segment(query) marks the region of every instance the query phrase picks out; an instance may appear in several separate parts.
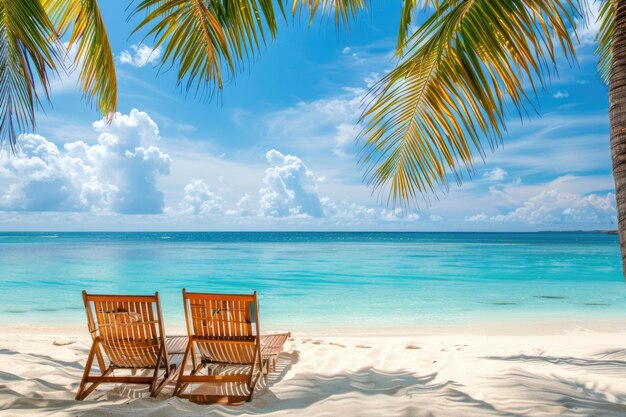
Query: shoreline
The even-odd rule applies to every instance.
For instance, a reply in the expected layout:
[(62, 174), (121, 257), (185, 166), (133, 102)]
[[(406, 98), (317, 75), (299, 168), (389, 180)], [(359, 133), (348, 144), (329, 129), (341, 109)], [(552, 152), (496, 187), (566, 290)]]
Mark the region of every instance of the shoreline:
[(74, 231), (68, 230), (59, 231), (54, 229), (48, 230), (6, 230), (0, 231), (0, 236), (5, 235), (29, 234), (34, 235), (46, 233), (47, 234), (136, 234), (155, 234), (170, 233), (187, 234), (191, 233), (198, 234), (297, 234), (397, 234), (474, 234), (478, 233), (501, 234), (603, 234), (617, 235), (618, 230), (614, 229), (578, 229), (556, 230), (547, 230), (541, 229), (525, 231), (505, 231), (483, 230), (453, 230), (449, 231), (399, 230), (318, 230), (249, 230), (244, 231), (238, 230), (186, 230), (184, 229), (168, 230), (78, 230)]
[[(285, 326), (278, 328), (260, 326), (263, 334), (268, 333), (289, 331), (296, 337), (371, 337), (438, 336), (455, 334), (473, 336), (533, 336), (565, 334), (579, 332), (626, 333), (626, 318), (617, 318), (611, 315), (605, 318), (582, 319), (578, 318), (565, 319), (561, 318), (506, 319), (472, 322), (463, 325), (456, 323), (443, 323), (425, 324), (413, 326), (372, 326), (368, 325), (348, 326), (334, 326), (320, 327), (313, 325), (304, 326), (300, 328)], [(89, 336), (86, 325), (77, 324), (58, 326), (20, 324), (18, 325), (0, 325), (0, 335), (22, 335), (26, 334), (55, 335)], [(165, 335), (185, 335), (187, 329), (183, 326), (165, 326)]]

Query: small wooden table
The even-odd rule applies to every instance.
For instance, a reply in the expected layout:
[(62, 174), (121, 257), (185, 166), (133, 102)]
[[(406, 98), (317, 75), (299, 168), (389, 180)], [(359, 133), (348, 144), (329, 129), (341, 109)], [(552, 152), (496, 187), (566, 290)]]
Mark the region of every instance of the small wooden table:
[[(261, 335), (261, 353), (265, 366), (264, 373), (274, 372), (276, 368), (276, 363), (278, 356), (282, 351), (284, 344), (291, 335), (290, 331), (285, 333), (278, 333)], [(178, 336), (167, 336), (166, 341), (168, 352), (172, 358), (174, 363), (180, 364), (187, 345), (187, 336), (176, 335)]]
[(291, 332), (279, 333), (263, 335), (261, 337), (261, 354), (266, 366), (265, 372), (270, 373), (270, 365), (273, 373), (276, 368), (276, 361), (279, 355), (283, 350), (284, 344), (291, 335)]

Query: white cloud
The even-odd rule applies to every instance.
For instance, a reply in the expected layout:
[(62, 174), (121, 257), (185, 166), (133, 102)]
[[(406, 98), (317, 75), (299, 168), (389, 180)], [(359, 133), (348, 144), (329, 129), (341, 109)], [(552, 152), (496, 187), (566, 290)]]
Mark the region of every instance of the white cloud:
[(345, 151), (350, 145), (354, 144), (356, 138), (359, 132), (358, 126), (354, 124), (345, 123), (341, 123), (336, 126), (337, 131), (335, 137), (336, 143), (333, 152), (338, 155), (343, 157), (347, 156)]
[(28, 134), (21, 137), (22, 154), (16, 158), (5, 158), (0, 161), (0, 177), (10, 184), (5, 192), (0, 194), (0, 209), (18, 211), (109, 211), (126, 214), (149, 214), (163, 212), (163, 195), (157, 188), (157, 176), (169, 174), (170, 158), (153, 145), (159, 140), (158, 127), (146, 113), (133, 109), (129, 115), (118, 114), (109, 125), (104, 119), (93, 124), (96, 131), (100, 133), (97, 144), (89, 145), (83, 141), (69, 142), (60, 150), (54, 143), (39, 135)]
[(349, 148), (353, 146), (358, 130), (356, 124), (362, 111), (361, 104), (367, 90), (360, 88), (344, 88), (342, 93), (329, 99), (320, 99), (307, 102), (299, 102), (295, 106), (270, 114), (267, 118), (267, 124), (270, 136), (276, 141), (293, 146), (293, 138), (307, 138), (298, 144), (300, 149), (307, 151), (317, 150), (326, 152), (330, 149), (339, 156), (344, 156)]
[(266, 155), (266, 159), (270, 166), (265, 172), (264, 187), (260, 189), (260, 213), (265, 216), (278, 217), (301, 216), (322, 217), (323, 211), (317, 191), (317, 180), (314, 175), (297, 156), (285, 155), (273, 148)]
[(157, 63), (161, 55), (161, 47), (153, 48), (142, 43), (138, 45), (133, 43), (130, 47), (133, 51), (125, 50), (120, 53), (119, 60), (121, 64), (127, 64), (136, 67), (143, 67), (148, 64), (153, 65)]
[(587, 0), (585, 6), (588, 10), (587, 21), (583, 22), (577, 19), (576, 23), (578, 27), (577, 29), (577, 33), (581, 46), (596, 45), (596, 37), (601, 25), (598, 20), (600, 5), (601, 1), (591, 0)]
[(488, 171), (483, 174), (483, 178), (485, 178), (490, 181), (501, 181), (507, 177), (508, 173), (507, 171), (499, 167), (496, 167), (495, 169)]
[(568, 98), (569, 96), (569, 92), (566, 90), (559, 90), (552, 94), (553, 99), (554, 98), (557, 99), (561, 99)]
[(254, 214), (253, 204), (252, 200), (249, 194), (246, 193), (239, 199), (236, 205), (237, 209), (233, 211), (231, 209), (227, 214), (243, 216), (250, 216)]
[(608, 132), (608, 118), (606, 110), (601, 112), (580, 114), (547, 114), (540, 118), (534, 119), (528, 123), (513, 122), (509, 123), (509, 134), (502, 148), (487, 157), (490, 164), (504, 168), (511, 174), (524, 176), (530, 173), (549, 175), (562, 175), (569, 172), (603, 171), (610, 167), (610, 158)]
[(488, 217), (485, 213), (465, 217), (466, 222), (511, 222), (527, 224), (569, 223), (608, 223), (614, 220), (616, 213), (614, 196), (611, 192), (604, 195), (590, 194), (585, 196), (578, 194), (563, 192), (556, 189), (543, 191), (527, 200), (522, 205), (507, 213)]
[(394, 209), (382, 209), (379, 216), (381, 220), (386, 221), (396, 221), (401, 220), (416, 221), (420, 219), (420, 217), (417, 213), (405, 211), (400, 208)]
[(344, 202), (338, 205), (327, 197), (320, 199), (324, 209), (325, 216), (334, 218), (340, 220), (348, 221), (363, 220), (372, 220), (377, 219), (379, 210), (372, 207), (368, 207), (360, 204)]
[[(340, 157), (354, 157), (357, 150), (354, 140), (361, 130), (357, 123), (365, 107), (365, 97), (369, 88), (377, 82), (389, 70), (393, 67), (396, 59), (393, 54), (394, 44), (388, 40), (381, 40), (368, 45), (344, 48), (342, 57), (335, 63), (325, 68), (332, 72), (351, 73), (359, 82), (341, 86), (330, 96), (300, 101), (286, 108), (259, 115), (249, 113), (259, 125), (268, 127), (267, 137), (271, 139), (270, 146), (285, 149), (292, 153), (309, 155), (314, 152), (319, 156), (327, 155), (329, 151)], [(236, 118), (239, 123), (242, 119), (242, 112), (237, 112)]]
[(430, 221), (435, 222), (439, 222), (443, 220), (443, 217), (439, 215), (435, 215), (431, 214), (429, 217)]
[(398, 222), (414, 222), (420, 219), (420, 216), (416, 213), (408, 211), (404, 211), (400, 208), (393, 209), (367, 206), (346, 201), (339, 204), (335, 203), (329, 197), (325, 197), (320, 200), (323, 207), (325, 216), (341, 223), (348, 224), (355, 223), (368, 224)]
[(380, 74), (375, 72), (373, 72), (364, 78), (367, 88), (371, 88), (375, 86), (381, 79), (382, 78)]
[(486, 221), (490, 218), (484, 213), (480, 213), (472, 216), (466, 216), (464, 220), (467, 222), (479, 222)]
[(184, 214), (201, 215), (215, 215), (223, 213), (223, 209), (224, 201), (222, 197), (211, 191), (209, 185), (202, 180), (198, 179), (194, 179), (184, 187), (184, 196), (182, 201), (179, 205), (179, 211)]
[(579, 199), (573, 207), (569, 207), (563, 210), (563, 215), (567, 221), (575, 223), (591, 222), (594, 223), (613, 220), (616, 216), (615, 197), (614, 193), (608, 193), (602, 197), (602, 195), (592, 194)]

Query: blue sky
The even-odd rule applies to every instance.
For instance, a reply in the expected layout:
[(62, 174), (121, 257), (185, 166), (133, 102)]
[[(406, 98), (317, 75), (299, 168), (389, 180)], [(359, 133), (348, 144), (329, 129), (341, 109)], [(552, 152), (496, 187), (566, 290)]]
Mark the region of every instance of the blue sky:
[(119, 91), (119, 115), (109, 126), (81, 98), (74, 73), (53, 82), (53, 103), (39, 111), (37, 131), (22, 137), (22, 153), (19, 158), (3, 156), (0, 160), (0, 230), (331, 230), (506, 231), (615, 229), (615, 210), (608, 144), (607, 90), (596, 73), (593, 43), (595, 24), (581, 30), (577, 66), (564, 64), (539, 98), (539, 114), (523, 121), (513, 115), (503, 145), (478, 163), (475, 178), (458, 187), (452, 183), (449, 193), (409, 214), (380, 204), (364, 184), (357, 162), (358, 145), (354, 143), (363, 96), (372, 82), (393, 67), (392, 55), (400, 9), (399, 2), (377, 2), (345, 31), (336, 31), (331, 23), (319, 23), (307, 28), (306, 19), (282, 25), (277, 36), (214, 101), (200, 100), (176, 87), (174, 71), (158, 70), (159, 50), (153, 51), (151, 40), (129, 35), (134, 21), (128, 24), (124, 2), (106, 2), (101, 5), (116, 60)]

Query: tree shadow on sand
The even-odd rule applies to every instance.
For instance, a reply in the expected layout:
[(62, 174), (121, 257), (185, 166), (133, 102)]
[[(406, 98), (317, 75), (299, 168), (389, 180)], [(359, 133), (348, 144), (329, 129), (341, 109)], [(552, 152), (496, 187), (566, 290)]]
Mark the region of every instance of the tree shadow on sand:
[[(566, 368), (583, 368), (587, 375), (594, 374), (596, 380), (611, 376), (618, 377), (624, 374), (626, 361), (617, 359), (601, 359), (613, 356), (621, 357), (626, 351), (621, 349), (599, 353), (597, 358), (588, 358), (527, 355), (499, 356), (488, 356), (481, 359), (514, 362), (519, 362), (520, 366), (503, 375), (493, 377), (498, 382), (492, 386), (493, 399), (505, 394), (510, 398), (511, 392), (515, 393), (516, 410), (527, 412), (532, 411), (540, 415), (561, 415), (619, 417), (626, 416), (626, 394), (617, 394), (606, 389), (610, 384), (591, 383), (592, 377), (587, 382), (579, 376), (574, 379), (557, 375)], [(544, 364), (553, 367), (540, 369), (548, 372), (533, 372), (523, 368), (524, 363)]]
[(522, 354), (510, 356), (486, 356), (481, 359), (516, 362), (531, 362), (546, 363), (561, 366), (567, 366), (587, 368), (590, 371), (595, 372), (623, 374), (626, 367), (626, 360), (602, 359), (595, 359), (571, 357), (562, 357), (538, 355), (527, 355)]
[[(26, 355), (29, 362), (43, 361), (62, 370), (51, 377), (44, 375), (33, 379), (8, 370), (0, 372), (0, 410), (19, 410), (24, 416), (29, 413), (100, 416), (145, 415), (199, 416), (220, 415), (225, 416), (256, 415), (273, 413), (277, 415), (328, 414), (329, 410), (349, 410), (351, 414), (362, 416), (404, 416), (521, 417), (530, 414), (545, 417), (559, 415), (617, 417), (626, 416), (626, 396), (607, 392), (600, 387), (558, 374), (563, 367), (584, 368), (584, 373), (593, 373), (598, 380), (603, 376), (615, 376), (624, 369), (626, 350), (613, 350), (598, 353), (591, 358), (517, 355), (482, 357), (483, 361), (509, 361), (515, 366), (497, 375), (486, 374), (469, 386), (437, 372), (423, 373), (402, 370), (384, 371), (370, 367), (330, 374), (300, 370), (294, 367), (300, 360), (298, 352), (280, 355), (276, 371), (270, 374), (259, 385), (253, 401), (238, 407), (226, 407), (218, 405), (198, 405), (182, 399), (170, 397), (172, 386), (168, 387), (157, 399), (149, 398), (145, 387), (117, 385), (104, 387), (86, 401), (78, 402), (73, 399), (82, 369), (73, 362), (55, 361), (52, 357), (40, 355)], [(528, 363), (546, 364), (538, 369)]]

